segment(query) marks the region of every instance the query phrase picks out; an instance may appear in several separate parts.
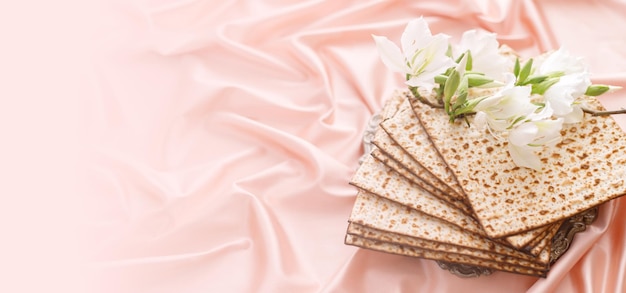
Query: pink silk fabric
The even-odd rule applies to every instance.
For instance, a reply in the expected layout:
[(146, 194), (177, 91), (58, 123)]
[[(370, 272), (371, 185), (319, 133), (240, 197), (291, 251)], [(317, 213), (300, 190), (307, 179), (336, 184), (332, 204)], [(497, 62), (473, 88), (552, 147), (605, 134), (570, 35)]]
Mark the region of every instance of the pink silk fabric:
[[(499, 272), (481, 278), (461, 279), (439, 268), (435, 262), (359, 249), (342, 243), (357, 190), (348, 184), (362, 154), (362, 134), (368, 121), (395, 89), (404, 88), (402, 77), (384, 68), (370, 34), (384, 35), (397, 42), (407, 21), (424, 15), (434, 33), (444, 32), (457, 41), (464, 30), (480, 28), (498, 33), (499, 40), (527, 57), (562, 46), (587, 60), (594, 82), (626, 86), (626, 2), (618, 0), (503, 0), (340, 1), (332, 0), (144, 0), (124, 1), (107, 1), (98, 10), (104, 21), (98, 25), (97, 49), (92, 55), (92, 81), (98, 93), (90, 100), (86, 117), (89, 140), (89, 198), (85, 222), (89, 276), (93, 292), (553, 292), (622, 292), (626, 291), (625, 198), (604, 205), (596, 222), (576, 238), (572, 247), (544, 279)], [(600, 98), (608, 109), (626, 108), (626, 89)], [(626, 115), (614, 117), (626, 130)]]

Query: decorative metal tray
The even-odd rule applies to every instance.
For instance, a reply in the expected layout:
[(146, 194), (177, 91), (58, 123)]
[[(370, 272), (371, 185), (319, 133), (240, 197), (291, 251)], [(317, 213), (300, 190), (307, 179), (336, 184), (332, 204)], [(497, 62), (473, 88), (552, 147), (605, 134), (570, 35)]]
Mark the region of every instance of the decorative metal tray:
[[(598, 207), (595, 207), (576, 215), (564, 221), (552, 240), (550, 259), (550, 265), (554, 264), (569, 248), (574, 238), (575, 234), (586, 230), (587, 225), (591, 225), (597, 217), (598, 213)], [(442, 261), (436, 261), (440, 268), (444, 269), (457, 276), (467, 278), (478, 277), (482, 275), (490, 275), (494, 270), (481, 267)], [(365, 156), (369, 155), (374, 147), (372, 141), (374, 138), (375, 132), (382, 119), (381, 114), (375, 114), (370, 119), (363, 136), (363, 140), (364, 154), (359, 161), (359, 164), (364, 160)]]
[[(550, 257), (550, 265), (554, 264), (569, 248), (574, 238), (575, 234), (586, 230), (586, 226), (591, 224), (597, 218), (598, 212), (598, 207), (595, 207), (576, 215), (566, 220), (561, 226), (553, 238), (552, 243)], [(437, 261), (440, 268), (450, 271), (453, 274), (465, 278), (478, 277), (482, 275), (490, 275), (494, 270), (480, 267), (441, 261)]]

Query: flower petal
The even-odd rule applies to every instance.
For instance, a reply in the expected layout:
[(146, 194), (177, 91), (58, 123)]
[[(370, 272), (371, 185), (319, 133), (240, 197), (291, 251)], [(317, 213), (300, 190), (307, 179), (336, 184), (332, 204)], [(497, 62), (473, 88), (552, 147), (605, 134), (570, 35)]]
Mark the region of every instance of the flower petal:
[(581, 122), (584, 118), (584, 113), (582, 109), (579, 105), (574, 105), (572, 108), (572, 112), (564, 116), (563, 115), (564, 123), (576, 123)]
[(412, 77), (408, 80), (405, 83), (410, 86), (422, 88), (424, 91), (429, 92), (435, 87), (434, 76), (435, 76), (439, 73), (422, 73), (424, 74), (417, 75)]
[(527, 116), (527, 118), (533, 121), (542, 120), (546, 119), (552, 116), (554, 112), (552, 108), (548, 105), (547, 105), (543, 107), (540, 112), (536, 113), (532, 113), (532, 114)]
[(426, 66), (425, 71), (430, 71), (437, 72), (437, 74), (445, 72), (449, 68), (454, 66), (457, 64), (452, 59), (445, 54), (448, 47), (449, 43), (450, 36), (442, 34), (436, 34), (431, 40), (431, 41), (424, 49), (430, 60), (428, 65)]
[(473, 121), (477, 128), (479, 129), (483, 129), (486, 127), (487, 121), (487, 115), (485, 112), (481, 111), (480, 111), (475, 114), (474, 121)]
[(509, 120), (495, 119), (488, 119), (488, 123), (491, 129), (495, 131), (506, 131), (510, 126), (510, 122)]
[(517, 146), (509, 142), (508, 147), (509, 153), (514, 162), (517, 166), (530, 168), (538, 171), (541, 170), (541, 162), (539, 156), (535, 152), (533, 147), (527, 146)]
[(547, 95), (546, 96), (546, 107), (550, 107), (552, 109), (555, 116), (563, 116), (567, 115), (572, 112), (572, 99), (566, 98), (564, 97), (562, 98), (551, 95), (549, 99)]
[(385, 37), (381, 36), (372, 35), (376, 43), (382, 62), (391, 70), (395, 72), (406, 73), (410, 71), (406, 63), (404, 56), (400, 50), (395, 44)]
[(500, 119), (508, 119), (521, 116), (527, 116), (533, 113), (538, 108), (531, 102), (530, 98), (531, 88), (528, 86), (517, 86), (506, 90), (502, 93), (503, 97), (498, 104), (499, 108), (497, 112), (494, 112), (494, 116)]
[(559, 72), (566, 74), (578, 73), (587, 71), (586, 67), (582, 59), (570, 55), (568, 51), (561, 47), (560, 49), (549, 54), (547, 58), (543, 61), (539, 67), (539, 74), (549, 74)]
[(537, 145), (550, 145), (558, 142), (562, 139), (560, 132), (562, 130), (564, 119), (559, 117), (558, 119), (544, 120), (534, 121), (533, 123), (537, 126), (539, 131), (533, 143)]
[(443, 74), (448, 68), (452, 67), (456, 63), (448, 56), (444, 54), (447, 48), (449, 36), (439, 34), (431, 38), (430, 42), (424, 47), (419, 50), (409, 61), (411, 69), (410, 77), (406, 84), (411, 86), (420, 87), (429, 92), (435, 85), (434, 78), (438, 75)]
[(539, 131), (539, 129), (534, 123), (530, 122), (526, 122), (512, 129), (509, 133), (509, 142), (514, 145), (518, 146), (522, 146), (527, 145), (533, 142)]
[(420, 17), (421, 18), (410, 21), (407, 25), (401, 37), (401, 41), (402, 49), (406, 58), (410, 59), (418, 49), (425, 47), (431, 40), (432, 36), (431, 32), (427, 23), (424, 19)]
[(496, 38), (496, 34), (487, 32), (482, 30), (471, 30), (465, 32), (462, 36), (458, 46), (455, 51), (457, 56), (469, 50), (472, 54), (473, 71), (480, 72), (489, 78), (501, 81), (504, 79), (504, 72), (510, 72), (513, 66), (513, 62), (511, 59), (504, 56), (499, 52), (499, 44)]

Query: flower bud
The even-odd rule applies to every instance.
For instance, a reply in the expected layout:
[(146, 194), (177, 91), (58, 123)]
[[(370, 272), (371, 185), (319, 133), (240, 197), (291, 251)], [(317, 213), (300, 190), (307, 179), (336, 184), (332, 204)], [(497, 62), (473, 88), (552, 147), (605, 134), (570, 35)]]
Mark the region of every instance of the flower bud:
[(622, 88), (618, 86), (602, 85), (592, 85), (587, 88), (585, 95), (590, 96), (598, 96), (608, 92), (611, 92)]
[(551, 78), (553, 79), (548, 79), (544, 81), (537, 84), (533, 84), (532, 87), (532, 94), (538, 94), (542, 95), (553, 85), (557, 83), (560, 79), (558, 78)]
[(493, 82), (495, 80), (485, 77), (484, 75), (474, 74), (466, 74), (466, 76), (468, 80), (468, 86), (471, 87), (479, 87)]

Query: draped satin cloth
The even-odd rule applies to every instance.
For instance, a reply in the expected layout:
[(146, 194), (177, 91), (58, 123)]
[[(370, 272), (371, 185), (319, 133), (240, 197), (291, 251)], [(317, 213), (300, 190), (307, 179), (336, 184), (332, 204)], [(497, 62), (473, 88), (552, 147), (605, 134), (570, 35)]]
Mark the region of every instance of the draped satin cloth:
[[(527, 1), (448, 0), (396, 1), (274, 0), (234, 1), (180, 0), (107, 1), (98, 10), (105, 20), (98, 28), (97, 50), (92, 53), (92, 79), (98, 93), (89, 100), (86, 118), (89, 138), (88, 211), (85, 221), (89, 273), (93, 292), (584, 292), (624, 292), (626, 272), (625, 224), (626, 204), (622, 198), (602, 206), (598, 220), (581, 235), (545, 279), (496, 272), (490, 276), (463, 280), (439, 268), (435, 262), (360, 249), (342, 244), (357, 190), (348, 184), (362, 153), (362, 134), (371, 115), (376, 112), (395, 89), (404, 88), (402, 77), (387, 70), (380, 60), (371, 34), (384, 35), (397, 42), (408, 20), (424, 16), (434, 33), (444, 32), (457, 41), (464, 30), (480, 28), (498, 33), (500, 43), (508, 45), (527, 57), (563, 46), (575, 55), (586, 57), (594, 82), (626, 86), (626, 2), (618, 0), (574, 1), (557, 0)], [(600, 97), (608, 109), (626, 108), (626, 90)], [(622, 128), (626, 130), (626, 117), (615, 116)]]

